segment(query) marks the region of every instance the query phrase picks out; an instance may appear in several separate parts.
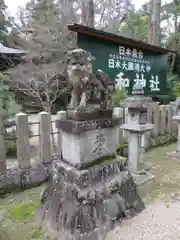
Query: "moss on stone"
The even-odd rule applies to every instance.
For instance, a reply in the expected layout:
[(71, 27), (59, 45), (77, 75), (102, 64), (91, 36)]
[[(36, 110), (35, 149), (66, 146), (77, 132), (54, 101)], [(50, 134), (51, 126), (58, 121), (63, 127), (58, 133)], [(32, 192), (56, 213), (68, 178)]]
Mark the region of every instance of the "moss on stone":
[(117, 155), (122, 156), (124, 156), (123, 150), (126, 148), (128, 148), (128, 143), (122, 143), (124, 144), (120, 144), (117, 149), (116, 151)]
[(37, 201), (29, 203), (23, 203), (17, 204), (13, 207), (8, 208), (6, 211), (4, 216), (7, 217), (11, 218), (13, 220), (23, 221), (31, 218), (35, 216), (34, 215), (35, 211), (40, 204), (40, 200), (37, 200)]
[(79, 169), (84, 170), (85, 170), (93, 167), (107, 163), (109, 163), (116, 159), (116, 155), (114, 153), (113, 155), (99, 158), (92, 162), (83, 166)]

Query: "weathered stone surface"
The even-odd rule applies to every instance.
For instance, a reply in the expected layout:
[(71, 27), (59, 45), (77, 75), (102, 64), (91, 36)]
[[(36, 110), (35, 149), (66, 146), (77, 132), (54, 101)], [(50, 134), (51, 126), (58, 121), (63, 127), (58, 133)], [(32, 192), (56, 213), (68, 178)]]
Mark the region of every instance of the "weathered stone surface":
[(176, 150), (179, 154), (180, 150), (180, 115), (176, 115), (178, 116), (173, 116), (173, 120), (177, 121), (178, 123), (178, 131), (177, 142), (177, 146)]
[(88, 164), (100, 158), (112, 156), (116, 154), (117, 139), (116, 138), (116, 128), (103, 128), (105, 129), (101, 129), (89, 131), (82, 134), (78, 135), (61, 131), (62, 135), (62, 159), (77, 168), (79, 168)]
[(18, 169), (20, 168), (9, 170), (6, 173), (6, 174), (0, 176), (0, 193), (2, 193), (10, 191), (11, 189), (18, 188), (24, 188), (22, 189), (32, 186), (30, 187), (36, 186), (42, 183), (47, 180), (51, 171), (50, 166), (48, 165), (45, 166), (45, 165), (38, 164), (37, 166), (31, 168), (25, 169)]
[(80, 171), (64, 162), (60, 161), (58, 161), (54, 162), (54, 168), (61, 176), (62, 180), (71, 184), (75, 183), (78, 187), (82, 189), (83, 188), (89, 187), (99, 182), (106, 181), (108, 178), (113, 176), (119, 173), (123, 168), (127, 161), (127, 159), (122, 157), (117, 157), (109, 163), (103, 164), (98, 165), (85, 170)]
[(152, 99), (144, 96), (144, 92), (143, 87), (140, 83), (137, 82), (133, 87), (133, 91), (132, 93), (133, 95), (127, 98), (123, 101), (124, 106), (129, 108), (128, 109), (128, 123), (121, 125), (121, 129), (128, 131), (129, 135), (128, 157), (128, 168), (132, 173), (136, 173), (138, 170), (138, 161), (143, 158), (143, 155), (144, 149), (142, 149), (142, 134), (144, 134), (149, 131), (153, 129), (153, 124), (151, 124), (147, 123), (148, 110), (148, 106), (152, 103)]
[(139, 171), (135, 174), (132, 174), (133, 179), (135, 183), (137, 186), (140, 185), (141, 185), (153, 180), (155, 177), (156, 176), (152, 175), (149, 171), (141, 170)]
[[(108, 232), (113, 228), (115, 223), (128, 216), (132, 216), (144, 209), (144, 204), (137, 193), (136, 186), (130, 173), (124, 168), (126, 161), (125, 159), (116, 159), (117, 135), (116, 133), (117, 129), (116, 125), (119, 123), (119, 119), (109, 118), (95, 119), (94, 111), (89, 114), (89, 119), (94, 119), (86, 121), (64, 120), (60, 120), (56, 122), (56, 126), (61, 130), (62, 142), (61, 140), (62, 157), (61, 162), (57, 162), (53, 166), (52, 178), (48, 183), (47, 189), (45, 190), (41, 200), (41, 203), (37, 211), (37, 215), (41, 221), (58, 240), (68, 240), (72, 239), (77, 240), (103, 240)], [(82, 92), (79, 106), (76, 100), (77, 92), (73, 91), (78, 89), (75, 85), (72, 93), (70, 106), (77, 111), (83, 112), (83, 106), (86, 107), (86, 91)], [(107, 161), (107, 156), (111, 156), (111, 162), (106, 162), (100, 164), (100, 160)], [(80, 50), (72, 52), (73, 56), (79, 54)], [(70, 71), (72, 83), (75, 80), (71, 71)]]
[(70, 89), (71, 89), (71, 99), (68, 108), (72, 110), (82, 111), (86, 111), (88, 109), (102, 109), (106, 109), (110, 107), (112, 108), (111, 101), (111, 93), (114, 88), (114, 83), (112, 79), (105, 73), (101, 70), (99, 70), (93, 75), (92, 68), (92, 62), (94, 58), (90, 52), (85, 51), (82, 49), (74, 49), (68, 53), (67, 60), (67, 71)]
[(66, 115), (66, 116), (68, 120), (83, 121), (88, 121), (96, 119), (96, 120), (99, 119), (108, 118), (112, 118), (113, 112), (113, 110), (111, 109), (95, 109), (97, 110), (89, 111), (81, 111), (67, 110)]
[[(56, 120), (56, 128), (60, 129), (65, 132), (79, 135), (85, 132), (94, 130), (108, 128), (112, 128), (117, 125), (120, 124), (120, 120), (119, 119), (111, 118), (100, 118), (102, 119), (97, 119), (86, 121), (67, 120)], [(91, 115), (93, 115), (92, 112)]]
[(137, 81), (133, 87), (132, 96), (127, 97), (129, 98), (124, 99), (123, 104), (124, 106), (129, 108), (130, 109), (135, 109), (141, 111), (148, 109), (149, 105), (152, 104), (152, 99), (149, 97), (145, 97), (144, 95), (144, 91), (143, 86), (139, 83)]
[(114, 222), (119, 220), (128, 215), (132, 216), (144, 209), (144, 205), (137, 192), (135, 184), (129, 172), (125, 170), (118, 173), (104, 180), (83, 189), (80, 188), (75, 182), (70, 184), (66, 182), (59, 172), (57, 165), (54, 170), (54, 178), (48, 184), (48, 186), (41, 199), (41, 204), (37, 210), (37, 214), (40, 220), (44, 219), (44, 222), (49, 229), (56, 237), (61, 236), (62, 231), (66, 234), (66, 239), (75, 239), (79, 240), (82, 239), (86, 240), (91, 239), (95, 240), (104, 239), (104, 237), (109, 230), (113, 228)]

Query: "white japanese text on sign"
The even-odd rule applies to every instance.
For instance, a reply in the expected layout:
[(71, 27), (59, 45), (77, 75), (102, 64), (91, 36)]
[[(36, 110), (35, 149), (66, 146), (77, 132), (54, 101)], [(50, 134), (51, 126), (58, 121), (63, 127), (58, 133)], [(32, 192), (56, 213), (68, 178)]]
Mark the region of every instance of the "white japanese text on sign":
[[(145, 78), (145, 73), (150, 74), (151, 70), (151, 65), (150, 61), (144, 59), (143, 52), (140, 50), (127, 48), (123, 46), (119, 46), (119, 54), (109, 54), (108, 65), (108, 67), (114, 69), (118, 69), (119, 73), (117, 74), (115, 79), (116, 83), (116, 88), (126, 87), (124, 88), (126, 88), (130, 86), (130, 79), (124, 75), (127, 71), (131, 71), (135, 73), (133, 81), (135, 85), (135, 83), (140, 83), (145, 88), (147, 84), (147, 80)], [(152, 92), (157, 91), (155, 92), (160, 91), (159, 87), (160, 81), (159, 83), (159, 78), (160, 77), (151, 75), (151, 79), (149, 80), (150, 84), (149, 87)]]

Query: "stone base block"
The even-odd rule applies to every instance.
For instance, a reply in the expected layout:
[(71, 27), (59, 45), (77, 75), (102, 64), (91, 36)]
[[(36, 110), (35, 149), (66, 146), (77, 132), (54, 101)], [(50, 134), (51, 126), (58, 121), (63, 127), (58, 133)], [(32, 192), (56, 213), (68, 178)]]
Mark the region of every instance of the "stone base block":
[(117, 156), (117, 157), (113, 159), (108, 163), (103, 163), (95, 166), (88, 169), (83, 170), (79, 170), (70, 165), (66, 163), (61, 161), (57, 161), (53, 163), (54, 169), (53, 174), (54, 177), (60, 175), (63, 182), (65, 182), (68, 184), (75, 184), (79, 189), (83, 189), (98, 184), (96, 183), (105, 182), (110, 178), (116, 175), (124, 169), (124, 167), (127, 163), (127, 159), (123, 157)]
[[(96, 125), (96, 126), (94, 130), (87, 131), (76, 134), (73, 132), (68, 132), (64, 129), (62, 127), (61, 131), (62, 143), (62, 159), (77, 168), (80, 168), (87, 165), (92, 162), (93, 162), (98, 159), (106, 157), (113, 156), (116, 154), (117, 138), (117, 131), (116, 127), (111, 127), (103, 128), (103, 127), (98, 129), (98, 125), (97, 125), (99, 121), (95, 121), (92, 123), (90, 122), (84, 123), (83, 128), (87, 123), (92, 124)], [(111, 120), (113, 119), (109, 120), (105, 119), (107, 120), (102, 120), (105, 124), (107, 123), (112, 124)], [(81, 126), (81, 124), (79, 121), (78, 125)]]
[(131, 174), (136, 185), (138, 185), (138, 186), (146, 183), (151, 181), (156, 177), (149, 172), (144, 170), (140, 170), (142, 171), (138, 171), (137, 173), (133, 173)]
[[(136, 186), (130, 173), (126, 170), (120, 170), (120, 166), (117, 162), (113, 163), (114, 167), (110, 168), (110, 164), (95, 168), (90, 174), (92, 182), (87, 177), (87, 171), (85, 175), (76, 169), (73, 170), (71, 167), (55, 164), (53, 178), (49, 181), (48, 186), (43, 195), (41, 201), (41, 203), (37, 211), (37, 215), (38, 217), (54, 236), (59, 240), (63, 239), (68, 240), (72, 239), (77, 240), (104, 240), (106, 235), (114, 226), (114, 224), (126, 217), (133, 216), (144, 209), (144, 204), (137, 193)], [(103, 181), (98, 179), (97, 173), (101, 173), (103, 176)], [(86, 176), (84, 181), (85, 185), (82, 184), (82, 176)], [(104, 173), (103, 169), (110, 169)], [(79, 176), (79, 182), (78, 179), (78, 174)]]

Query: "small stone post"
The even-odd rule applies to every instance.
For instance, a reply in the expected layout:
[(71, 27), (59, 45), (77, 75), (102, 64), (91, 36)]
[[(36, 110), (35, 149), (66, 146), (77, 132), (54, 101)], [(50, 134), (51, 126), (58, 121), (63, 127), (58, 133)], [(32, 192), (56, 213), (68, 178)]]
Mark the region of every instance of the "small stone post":
[(164, 105), (160, 105), (160, 121), (161, 119), (160, 126), (160, 132), (163, 136), (165, 134), (166, 130), (166, 106)]
[(152, 135), (154, 138), (158, 136), (160, 132), (160, 118), (161, 120), (160, 109), (159, 104), (157, 104), (154, 110), (153, 123), (154, 121), (154, 127), (152, 131)]
[(40, 129), (40, 159), (41, 163), (45, 164), (49, 164), (51, 161), (51, 140), (50, 136), (51, 132), (51, 121), (50, 114), (46, 112), (41, 112), (39, 113)]
[(180, 152), (180, 98), (177, 98), (176, 102), (177, 104), (177, 114), (179, 115), (173, 116), (173, 120), (177, 121), (178, 125), (178, 131), (177, 142), (177, 146), (176, 153), (178, 158), (180, 158), (179, 156)]
[(128, 108), (128, 111), (129, 121), (121, 126), (122, 129), (128, 131), (129, 133), (128, 157), (128, 166), (129, 170), (133, 173), (137, 173), (138, 167), (138, 161), (140, 160), (141, 152), (141, 142), (142, 134), (152, 129), (153, 125), (147, 123), (147, 113), (149, 104), (153, 102), (152, 101), (150, 97), (145, 97), (144, 94), (143, 87), (139, 84), (138, 83), (134, 85), (132, 95), (134, 96), (129, 97), (124, 100), (124, 106)]
[(171, 134), (172, 132), (172, 117), (173, 113), (172, 115), (172, 109), (171, 105), (166, 105), (167, 117), (167, 132)]
[(177, 109), (176, 113), (177, 111), (177, 115), (180, 115), (180, 97), (178, 97), (175, 102), (175, 104)]
[[(62, 148), (62, 140), (61, 131), (62, 130), (58, 129), (58, 153), (61, 158)], [(60, 120), (65, 120), (66, 118), (66, 111), (58, 111), (57, 114), (57, 119)]]
[(17, 146), (17, 158), (19, 165), (20, 168), (22, 169), (26, 169), (31, 167), (30, 154), (29, 134), (28, 121), (28, 115), (24, 113), (20, 112), (21, 113), (16, 114), (16, 126), (17, 142), (16, 140)]
[[(117, 125), (117, 146), (119, 146), (119, 145), (124, 143), (123, 135), (123, 131), (124, 130), (120, 129), (120, 125)], [(118, 118), (120, 121), (121, 123), (121, 118), (123, 122), (123, 108), (117, 107), (118, 108), (114, 108), (113, 117)]]
[(4, 174), (6, 171), (6, 153), (4, 139), (4, 121), (2, 116), (0, 116), (0, 174)]

